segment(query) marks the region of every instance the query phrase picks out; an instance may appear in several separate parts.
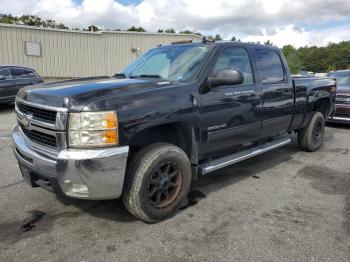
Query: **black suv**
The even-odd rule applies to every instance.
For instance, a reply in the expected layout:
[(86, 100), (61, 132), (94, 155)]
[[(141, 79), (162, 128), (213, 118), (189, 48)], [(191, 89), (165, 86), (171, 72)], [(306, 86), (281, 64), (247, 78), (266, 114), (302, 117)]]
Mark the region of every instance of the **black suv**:
[(17, 93), (20, 88), (24, 86), (38, 84), (43, 82), (42, 78), (38, 75), (34, 69), (18, 66), (0, 65), (0, 103), (10, 102), (14, 101)]

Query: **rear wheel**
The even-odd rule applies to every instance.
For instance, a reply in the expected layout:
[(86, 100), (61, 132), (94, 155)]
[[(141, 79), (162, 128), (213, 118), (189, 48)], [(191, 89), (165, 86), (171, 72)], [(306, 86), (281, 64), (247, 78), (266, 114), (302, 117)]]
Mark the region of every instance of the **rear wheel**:
[(310, 121), (307, 126), (300, 130), (299, 129), (298, 136), (298, 142), (301, 149), (310, 152), (316, 151), (317, 150), (322, 146), (323, 142), (324, 133), (325, 127), (325, 120), (323, 116), (320, 112), (312, 112), (311, 120)]
[(128, 171), (128, 179), (125, 192), (123, 196), (123, 202), (127, 209), (136, 217), (147, 222), (157, 222), (174, 215), (185, 199), (189, 190), (191, 181), (191, 167), (187, 156), (183, 150), (171, 144), (158, 143), (147, 147), (140, 151), (129, 164), (130, 168)]

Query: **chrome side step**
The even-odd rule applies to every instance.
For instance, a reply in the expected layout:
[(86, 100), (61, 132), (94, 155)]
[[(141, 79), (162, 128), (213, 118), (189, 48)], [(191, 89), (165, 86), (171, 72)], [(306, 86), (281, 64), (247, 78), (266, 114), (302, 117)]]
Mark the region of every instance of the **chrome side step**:
[(291, 138), (281, 138), (265, 144), (260, 145), (256, 147), (240, 151), (236, 153), (204, 163), (199, 166), (199, 173), (203, 175), (207, 174), (214, 171), (233, 164), (247, 159), (264, 153), (274, 149), (285, 145), (291, 142)]

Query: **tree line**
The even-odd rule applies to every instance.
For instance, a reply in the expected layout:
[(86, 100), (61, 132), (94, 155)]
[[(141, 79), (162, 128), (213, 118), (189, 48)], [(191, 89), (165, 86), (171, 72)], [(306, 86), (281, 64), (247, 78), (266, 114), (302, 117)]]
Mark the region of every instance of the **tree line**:
[(37, 16), (31, 15), (14, 16), (7, 14), (0, 14), (0, 23), (13, 24), (19, 24), (31, 26), (44, 27), (49, 28), (64, 29), (68, 29), (68, 27), (61, 23), (56, 23), (56, 21), (50, 19), (46, 20), (44, 20)]
[(326, 47), (309, 46), (301, 47), (297, 49), (290, 45), (285, 45), (282, 49), (283, 54), (286, 58), (288, 65), (292, 73), (295, 74), (302, 70), (306, 71), (319, 72), (326, 72), (346, 69), (350, 69), (350, 41), (344, 41), (339, 43), (329, 43)]
[[(284, 45), (281, 50), (286, 58), (290, 70), (294, 75), (301, 71), (324, 72), (346, 69), (350, 69), (350, 41), (345, 41), (338, 43), (329, 43), (326, 47), (308, 46), (296, 48), (291, 45)], [(0, 14), (0, 23), (14, 24), (18, 24), (41, 27), (61, 29), (69, 29), (68, 27), (51, 19), (45, 20), (37, 16), (31, 15), (13, 16), (9, 14)], [(104, 29), (107, 31), (123, 31), (146, 32), (144, 28), (140, 26), (132, 26), (125, 30), (119, 29)], [(96, 32), (103, 30), (94, 25), (91, 25), (86, 28), (81, 29), (79, 28), (72, 28), (72, 30), (79, 30)], [(208, 40), (212, 40), (219, 41), (223, 40), (223, 36), (219, 34), (206, 36)], [(171, 28), (163, 29), (159, 28), (157, 33), (176, 33), (175, 29)], [(194, 34), (200, 36), (205, 36), (200, 33), (188, 30), (178, 32), (184, 34)], [(229, 40), (241, 42), (242, 41), (234, 36)], [(269, 39), (262, 44), (269, 45), (273, 44)]]

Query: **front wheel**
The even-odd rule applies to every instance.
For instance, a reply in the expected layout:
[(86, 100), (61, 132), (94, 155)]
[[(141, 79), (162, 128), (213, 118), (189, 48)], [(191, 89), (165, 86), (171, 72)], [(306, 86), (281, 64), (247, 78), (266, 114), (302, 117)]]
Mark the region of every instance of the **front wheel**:
[(149, 146), (141, 150), (130, 162), (127, 177), (126, 189), (123, 195), (123, 201), (126, 208), (136, 217), (147, 222), (156, 222), (167, 218), (175, 214), (185, 199), (189, 190), (191, 182), (191, 166), (187, 156), (183, 150), (176, 146), (164, 143), (158, 143)]
[(312, 112), (312, 115), (310, 121), (307, 126), (300, 130), (299, 129), (298, 136), (298, 141), (299, 147), (303, 150), (310, 152), (313, 152), (317, 150), (322, 146), (323, 142), (324, 133), (325, 127), (325, 120), (323, 116), (320, 112)]

